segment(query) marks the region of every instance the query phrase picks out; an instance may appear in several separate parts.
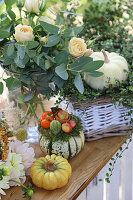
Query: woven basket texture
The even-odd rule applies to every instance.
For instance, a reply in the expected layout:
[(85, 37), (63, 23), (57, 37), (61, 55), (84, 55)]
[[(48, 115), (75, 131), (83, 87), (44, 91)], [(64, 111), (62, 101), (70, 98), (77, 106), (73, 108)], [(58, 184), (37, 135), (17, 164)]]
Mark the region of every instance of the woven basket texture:
[(129, 116), (127, 115), (130, 110), (122, 105), (118, 102), (117, 101), (115, 105), (112, 103), (110, 98), (106, 98), (102, 97), (104, 98), (99, 98), (98, 100), (87, 102), (89, 101), (84, 101), (80, 103), (76, 102), (74, 99), (70, 101), (66, 100), (61, 102), (62, 109), (66, 109), (69, 113), (72, 113), (79, 117), (81, 120), (86, 141), (96, 140), (105, 137), (106, 137), (131, 134), (133, 131), (133, 125), (129, 124), (130, 120), (133, 116)]

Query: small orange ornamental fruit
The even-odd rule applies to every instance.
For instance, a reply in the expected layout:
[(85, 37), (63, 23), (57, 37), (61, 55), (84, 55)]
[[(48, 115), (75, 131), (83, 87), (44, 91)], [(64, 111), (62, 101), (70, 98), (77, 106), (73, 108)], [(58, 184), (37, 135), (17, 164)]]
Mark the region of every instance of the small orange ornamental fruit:
[(41, 126), (46, 129), (50, 128), (50, 121), (45, 119), (44, 118), (41, 122)]
[(57, 156), (54, 154), (50, 155), (52, 156), (48, 155), (46, 157), (42, 157), (36, 160), (30, 169), (30, 177), (32, 178), (32, 182), (38, 187), (43, 188), (47, 190), (53, 190), (57, 188), (60, 188), (66, 185), (71, 175), (72, 169), (70, 165), (66, 159), (61, 156)]

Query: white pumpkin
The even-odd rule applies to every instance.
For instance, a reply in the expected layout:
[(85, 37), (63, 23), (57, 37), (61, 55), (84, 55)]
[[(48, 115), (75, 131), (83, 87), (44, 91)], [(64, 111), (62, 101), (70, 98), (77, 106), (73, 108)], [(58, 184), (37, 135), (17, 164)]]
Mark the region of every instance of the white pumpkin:
[(76, 155), (81, 151), (84, 146), (85, 139), (83, 131), (81, 131), (79, 135), (80, 136), (71, 136), (69, 139), (69, 141), (65, 141), (59, 140), (52, 142), (51, 140), (47, 139), (45, 135), (44, 135), (39, 132), (39, 137), (38, 139), (40, 147), (43, 152), (47, 154), (54, 154), (62, 156), (67, 159), (70, 158), (74, 157)]
[(102, 50), (101, 52), (95, 52), (89, 57), (92, 57), (94, 61), (99, 60), (104, 60), (104, 64), (103, 65), (98, 71), (104, 73), (105, 74), (99, 77), (93, 77), (88, 74), (90, 73), (84, 73), (84, 79), (88, 85), (92, 87), (94, 89), (101, 89), (101, 91), (104, 87), (108, 87), (109, 85), (110, 84), (115, 85), (117, 80), (120, 82), (124, 81), (127, 79), (128, 75), (128, 64), (124, 57), (120, 56), (119, 54), (115, 53), (114, 52), (110, 53), (106, 51)]

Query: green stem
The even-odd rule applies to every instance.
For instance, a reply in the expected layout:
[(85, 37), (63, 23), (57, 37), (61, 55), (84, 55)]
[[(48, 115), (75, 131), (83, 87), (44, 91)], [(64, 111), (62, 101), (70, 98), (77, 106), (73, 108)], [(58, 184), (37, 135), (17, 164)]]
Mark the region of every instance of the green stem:
[(35, 111), (30, 103), (29, 102), (29, 106), (34, 116), (37, 120), (38, 121), (39, 120), (35, 112)]
[(23, 184), (17, 181), (10, 179), (12, 180), (8, 180), (14, 182), (27, 189), (27, 187)]
[(26, 113), (24, 117), (25, 119), (28, 115), (29, 113), (30, 115), (30, 108), (31, 110), (30, 105), (28, 105), (28, 107), (26, 111)]
[(42, 102), (40, 102), (41, 108), (44, 113), (45, 111), (45, 109)]

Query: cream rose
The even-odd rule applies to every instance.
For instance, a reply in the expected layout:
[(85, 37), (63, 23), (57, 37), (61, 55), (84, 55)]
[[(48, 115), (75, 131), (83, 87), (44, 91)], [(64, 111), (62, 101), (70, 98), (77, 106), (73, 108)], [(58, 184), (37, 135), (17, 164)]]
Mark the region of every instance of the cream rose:
[(78, 57), (83, 56), (86, 51), (87, 47), (83, 39), (74, 37), (70, 40), (69, 45), (69, 50), (70, 54), (74, 56), (74, 57)]
[(28, 12), (39, 13), (39, 0), (25, 0), (25, 2), (24, 6), (27, 11)]
[(29, 20), (28, 20), (25, 18), (23, 18), (22, 21), (23, 25), (29, 25)]
[(32, 30), (31, 26), (23, 25), (20, 24), (16, 26), (15, 29), (15, 34), (14, 35), (16, 40), (23, 43), (23, 42), (31, 40), (34, 38), (33, 32), (33, 28)]

